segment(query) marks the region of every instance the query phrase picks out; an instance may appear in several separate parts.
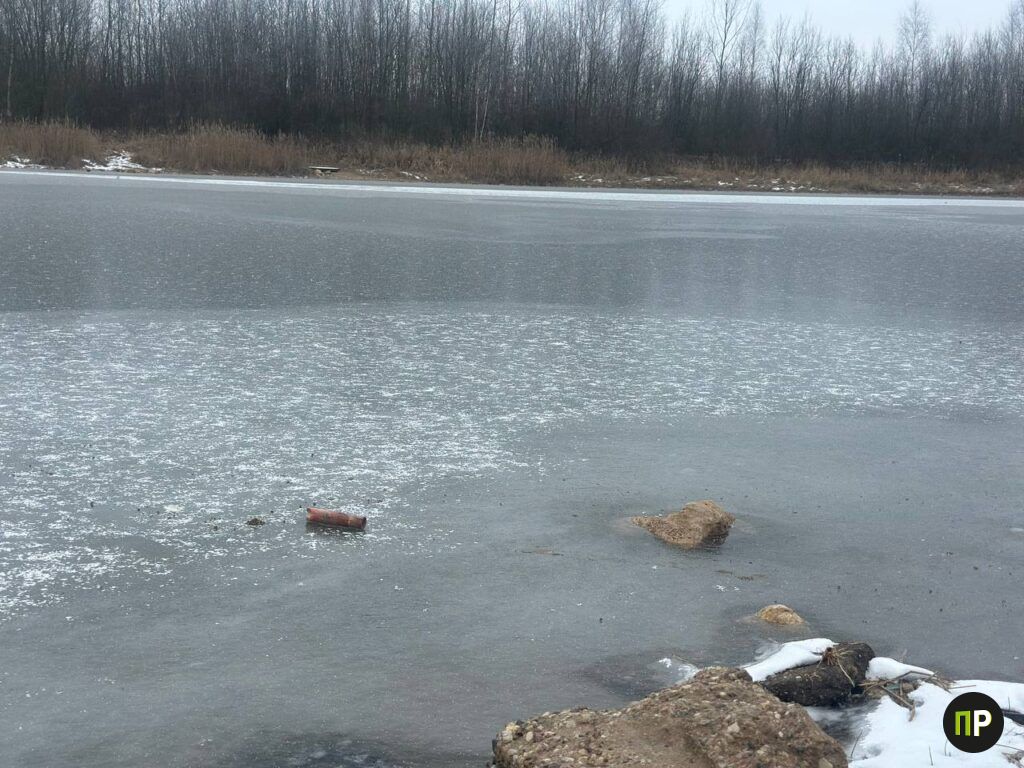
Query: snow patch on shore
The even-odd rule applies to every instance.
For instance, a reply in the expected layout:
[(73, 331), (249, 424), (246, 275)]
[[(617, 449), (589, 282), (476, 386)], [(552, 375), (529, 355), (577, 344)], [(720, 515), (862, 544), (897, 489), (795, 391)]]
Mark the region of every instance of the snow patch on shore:
[[(105, 160), (101, 162), (86, 158), (81, 160), (83, 170), (90, 171), (121, 173), (159, 173), (164, 169), (157, 167), (149, 167), (134, 161), (130, 153), (123, 151), (110, 154)], [(28, 169), (49, 170), (48, 166), (37, 163), (28, 158), (13, 155), (0, 164), (0, 169)]]
[[(1009, 711), (1024, 712), (1024, 684), (981, 680), (956, 681), (949, 691), (933, 683), (924, 682), (909, 695), (916, 708), (912, 718), (910, 711), (887, 697), (867, 705), (840, 710), (816, 708), (808, 708), (809, 713), (820, 724), (832, 727), (842, 723), (851, 736), (845, 746), (849, 754), (851, 768), (915, 768), (970, 765), (978, 767), (1003, 768), (1024, 762), (1024, 727), (1007, 718), (1002, 737), (995, 748), (982, 753), (972, 754), (959, 751), (948, 742), (943, 731), (943, 715), (949, 702), (958, 695), (974, 691), (985, 693)], [(775, 645), (765, 657), (745, 668), (756, 682), (779, 672), (817, 662), (821, 654), (836, 643), (824, 637)], [(877, 657), (869, 663), (867, 679), (884, 680), (932, 676), (931, 670), (902, 663), (888, 657)]]
[(0, 165), (0, 168), (13, 169), (41, 169), (45, 167), (34, 163), (28, 158), (24, 158), (16, 156), (12, 156)]
[(996, 747), (985, 752), (974, 754), (959, 751), (947, 741), (942, 726), (943, 715), (949, 702), (958, 695), (977, 690), (990, 696), (1001, 705), (1018, 712), (1024, 707), (1024, 684), (977, 680), (957, 682), (949, 692), (927, 681), (909, 695), (917, 708), (912, 720), (908, 710), (888, 698), (880, 701), (866, 717), (859, 741), (850, 747), (850, 766), (858, 768), (913, 768), (917, 766), (988, 766), (992, 768), (1007, 768), (1017, 753), (1024, 755), (1024, 728), (1006, 718), (1003, 734)]
[(104, 163), (100, 163), (87, 159), (82, 160), (84, 170), (91, 171), (114, 172), (158, 172), (162, 170), (161, 168), (153, 168), (145, 166), (133, 161), (132, 156), (128, 153), (123, 151), (109, 156)]

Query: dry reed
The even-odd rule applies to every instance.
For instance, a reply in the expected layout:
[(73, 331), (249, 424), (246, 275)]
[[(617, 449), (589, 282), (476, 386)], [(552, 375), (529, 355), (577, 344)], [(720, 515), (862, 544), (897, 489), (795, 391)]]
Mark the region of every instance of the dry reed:
[(267, 136), (255, 130), (202, 123), (180, 132), (145, 133), (128, 136), (100, 133), (65, 122), (0, 122), (0, 162), (15, 156), (53, 167), (80, 167), (84, 160), (102, 161), (113, 153), (127, 150), (141, 165), (180, 172), (250, 175), (309, 175), (311, 166), (338, 167), (340, 177), (521, 185), (558, 185), (765, 192), (827, 192), (954, 195), (959, 194), (1018, 196), (1024, 193), (1024, 177), (1017, 171), (993, 172), (929, 169), (921, 166), (874, 164), (840, 168), (818, 163), (776, 163), (755, 165), (726, 160), (651, 154), (646, 157), (597, 156), (565, 153), (552, 139), (531, 136), (515, 139), (485, 138), (461, 144), (434, 145), (397, 140), (315, 141), (298, 136)]
[(96, 133), (89, 129), (79, 127), (69, 122), (40, 122), (17, 121), (13, 122), (0, 122), (0, 162), (10, 157), (16, 157), (28, 159), (35, 163), (60, 167), (80, 167), (84, 160), (98, 157), (101, 153), (101, 143)]

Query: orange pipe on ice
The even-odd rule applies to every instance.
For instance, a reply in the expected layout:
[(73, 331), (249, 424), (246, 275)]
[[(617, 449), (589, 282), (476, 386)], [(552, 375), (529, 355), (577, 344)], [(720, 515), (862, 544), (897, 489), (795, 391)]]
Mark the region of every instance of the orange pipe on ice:
[(360, 530), (364, 530), (368, 519), (364, 516), (353, 515), (343, 512), (311, 507), (307, 507), (307, 522), (322, 525), (350, 528)]

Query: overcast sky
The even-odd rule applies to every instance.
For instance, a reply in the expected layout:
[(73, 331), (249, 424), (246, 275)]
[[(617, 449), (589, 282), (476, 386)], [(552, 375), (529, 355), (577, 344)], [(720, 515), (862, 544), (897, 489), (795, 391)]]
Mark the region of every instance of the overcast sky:
[[(887, 42), (894, 40), (898, 17), (910, 2), (901, 0), (761, 0), (766, 17), (771, 20), (781, 14), (800, 19), (807, 11), (822, 31), (832, 34), (851, 35), (862, 45), (871, 46), (880, 36)], [(921, 0), (933, 21), (933, 31), (938, 38), (946, 31), (960, 31), (971, 32), (1001, 23), (1007, 15), (1011, 0)], [(666, 12), (670, 17), (684, 12), (688, 8), (700, 14), (706, 6), (706, 0), (664, 0)]]

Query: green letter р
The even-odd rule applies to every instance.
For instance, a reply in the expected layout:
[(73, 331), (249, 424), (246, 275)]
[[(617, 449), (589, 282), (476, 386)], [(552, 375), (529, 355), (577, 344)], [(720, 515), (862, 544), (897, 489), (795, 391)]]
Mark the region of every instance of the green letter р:
[[(955, 714), (955, 734), (958, 736), (962, 735), (971, 736), (971, 711), (957, 711)], [(963, 721), (965, 733), (961, 734), (961, 721)]]

